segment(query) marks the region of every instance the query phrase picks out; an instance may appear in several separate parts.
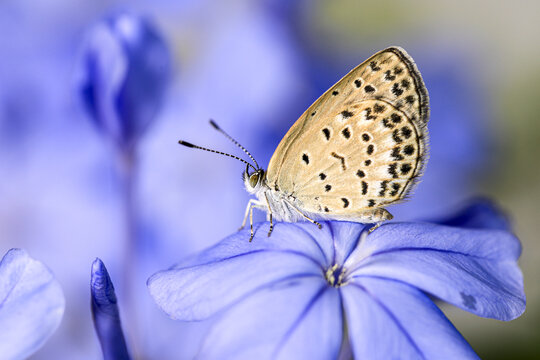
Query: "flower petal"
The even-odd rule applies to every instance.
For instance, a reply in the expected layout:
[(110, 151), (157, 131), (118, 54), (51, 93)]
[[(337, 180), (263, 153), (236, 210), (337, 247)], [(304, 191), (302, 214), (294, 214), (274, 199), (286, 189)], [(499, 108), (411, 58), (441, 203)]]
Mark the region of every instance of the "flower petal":
[(520, 315), (525, 309), (525, 299), (522, 276), (516, 261), (520, 254), (521, 248), (519, 241), (510, 233), (498, 230), (477, 230), (418, 223), (396, 223), (382, 226), (367, 237), (347, 260), (346, 265), (352, 277), (373, 276), (401, 280), (436, 296), (465, 310), (480, 316), (502, 320), (511, 320)]
[(160, 272), (152, 276), (148, 282), (149, 291), (159, 306), (172, 318), (186, 320), (198, 320), (206, 318), (225, 307), (270, 284), (287, 279), (310, 277), (323, 278), (320, 261), (324, 261), (324, 255), (316, 241), (312, 239), (297, 225), (280, 223), (276, 226), (271, 238), (268, 238), (264, 226), (258, 230), (253, 242), (249, 243), (249, 230), (239, 232), (227, 238), (215, 246), (169, 270)]
[(42, 346), (59, 325), (63, 315), (65, 304), (65, 299), (59, 284), (50, 271), (41, 262), (31, 259), (23, 249), (11, 249), (0, 262), (0, 328), (2, 329), (0, 337), (0, 354), (3, 359), (19, 359), (26, 358)]
[(117, 139), (121, 138), (123, 130), (122, 123), (116, 114), (115, 107), (112, 101), (121, 87), (126, 75), (129, 64), (121, 45), (105, 23), (98, 23), (89, 33), (84, 50), (80, 68), (77, 74), (79, 78), (82, 97), (93, 121), (100, 127), (106, 130), (108, 134)]
[[(331, 234), (335, 253), (331, 264), (343, 264), (350, 253), (354, 250), (361, 240), (361, 235), (362, 237), (364, 232), (367, 236), (367, 231), (373, 226), (370, 224), (363, 224), (351, 222), (339, 221), (330, 221), (322, 223), (323, 226), (328, 228)], [(314, 236), (318, 237), (315, 233)]]
[[(310, 223), (289, 223), (281, 222), (275, 223), (273, 232), (269, 238), (267, 232), (269, 228), (269, 222), (261, 222), (254, 225), (255, 235), (253, 241), (249, 243), (250, 229), (245, 229), (229, 236), (215, 245), (192, 257), (182, 261), (173, 267), (176, 269), (216, 261), (231, 257), (249, 253), (255, 251), (289, 251), (302, 254), (324, 267), (331, 261), (333, 252), (333, 238), (328, 228), (319, 230), (316, 226)], [(314, 228), (316, 232), (312, 232)]]
[(458, 227), (482, 229), (494, 229), (511, 231), (511, 225), (507, 216), (490, 200), (484, 198), (480, 198), (472, 201), (465, 207), (450, 217), (435, 221), (438, 224)]
[(355, 359), (479, 359), (465, 340), (444, 315), (427, 296), (420, 291), (403, 283), (391, 280), (371, 278), (365, 277), (341, 288), (349, 333), (349, 339)]
[(292, 359), (296, 358), (307, 359), (335, 359), (338, 355), (342, 339), (342, 317), (339, 293), (334, 288), (329, 288), (322, 278), (284, 281), (257, 293), (241, 302), (228, 311), (224, 315), (214, 326), (205, 341), (199, 355), (200, 359)]
[(92, 263), (91, 282), (91, 305), (94, 324), (102, 349), (104, 359), (130, 359), (121, 325), (119, 311), (114, 287), (107, 270), (102, 261), (98, 258)]

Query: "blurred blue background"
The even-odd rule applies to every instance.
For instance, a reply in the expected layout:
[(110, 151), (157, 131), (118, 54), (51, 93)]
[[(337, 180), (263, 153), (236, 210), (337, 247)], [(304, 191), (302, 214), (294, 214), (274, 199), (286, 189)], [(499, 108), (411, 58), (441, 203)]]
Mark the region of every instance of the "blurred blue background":
[[(50, 267), (61, 283), (66, 295), (66, 313), (60, 328), (33, 359), (71, 358), (94, 359), (101, 357), (91, 320), (89, 301), (90, 265), (97, 255), (106, 263), (116, 287), (129, 346), (138, 359), (192, 359), (208, 323), (185, 324), (169, 320), (150, 300), (144, 283), (150, 275), (236, 231), (249, 198), (240, 179), (244, 166), (233, 160), (180, 147), (178, 139), (242, 155), (234, 146), (207, 124), (210, 117), (250, 150), (262, 166), (266, 166), (278, 142), (297, 118), (315, 99), (347, 72), (375, 52), (392, 45), (402, 46), (415, 59), (431, 96), (431, 158), (424, 178), (409, 202), (391, 208), (397, 220), (432, 218), (449, 214), (473, 195), (487, 195), (502, 205), (512, 217), (525, 249), (521, 261), (529, 307), (522, 317), (509, 323), (477, 318), (449, 307), (443, 309), (483, 359), (538, 358), (540, 288), (538, 281), (540, 176), (537, 155), (540, 150), (539, 93), (540, 23), (536, 20), (540, 5), (534, 2), (434, 2), (425, 0), (408, 2), (308, 1), (130, 1), (53, 1), (3, 0), (0, 7), (0, 115), (0, 254), (12, 247), (21, 247)], [(118, 148), (86, 109), (81, 94), (81, 74), (88, 32), (101, 20), (124, 11), (144, 17), (162, 37), (171, 59), (166, 91), (157, 111), (133, 145), (132, 198), (126, 210), (123, 173), (118, 165)], [(134, 228), (126, 241), (126, 212), (130, 212)]]

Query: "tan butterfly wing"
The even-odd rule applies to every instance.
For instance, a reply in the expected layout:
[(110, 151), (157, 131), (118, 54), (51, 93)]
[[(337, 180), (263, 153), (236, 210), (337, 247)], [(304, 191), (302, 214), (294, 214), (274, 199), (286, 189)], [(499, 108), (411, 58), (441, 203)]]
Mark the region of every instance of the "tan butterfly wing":
[(420, 176), (427, 161), (427, 123), (429, 115), (427, 90), (412, 58), (402, 48), (392, 47), (379, 52), (355, 68), (320, 97), (292, 126), (280, 143), (270, 161), (267, 173), (267, 182), (271, 189), (291, 195), (299, 201), (303, 211), (338, 217), (342, 219), (354, 219), (366, 211), (385, 206), (403, 199), (412, 189), (416, 179)]

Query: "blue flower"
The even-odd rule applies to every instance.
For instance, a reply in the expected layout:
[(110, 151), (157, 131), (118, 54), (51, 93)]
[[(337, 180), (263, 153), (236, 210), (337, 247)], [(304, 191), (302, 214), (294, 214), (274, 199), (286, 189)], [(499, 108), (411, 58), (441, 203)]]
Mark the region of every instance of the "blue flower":
[(116, 296), (113, 284), (106, 268), (102, 261), (97, 257), (92, 265), (91, 276), (91, 306), (94, 324), (101, 346), (104, 360), (127, 360), (131, 358), (128, 352), (121, 324), (119, 310)]
[(163, 100), (166, 86), (170, 79), (171, 73), (170, 54), (164, 41), (151, 24), (143, 18), (126, 13), (119, 13), (96, 24), (89, 32), (87, 41), (83, 50), (80, 86), (84, 102), (93, 119), (100, 128), (120, 145), (129, 146), (145, 131), (155, 116)]
[(39, 349), (58, 327), (63, 316), (65, 305), (64, 296), (59, 284), (47, 267), (40, 262), (30, 258), (24, 250), (18, 249), (10, 249), (0, 262), (0, 359), (25, 359)]
[(199, 354), (201, 358), (292, 358), (331, 359), (350, 350), (357, 359), (432, 358), (455, 359), (478, 358), (470, 346), (429, 297), (438, 298), (476, 315), (507, 321), (516, 318), (525, 310), (525, 299), (521, 273), (516, 263), (521, 251), (519, 240), (507, 231), (489, 228), (455, 227), (426, 223), (387, 223), (368, 235), (369, 225), (344, 222), (325, 222), (322, 231), (308, 223), (278, 223), (271, 238), (267, 238), (265, 229), (269, 225), (263, 222), (252, 244), (248, 242), (249, 231), (238, 232), (198, 255), (150, 278), (148, 284), (150, 292), (159, 306), (173, 319), (195, 322), (219, 313), (219, 318), (205, 339)]

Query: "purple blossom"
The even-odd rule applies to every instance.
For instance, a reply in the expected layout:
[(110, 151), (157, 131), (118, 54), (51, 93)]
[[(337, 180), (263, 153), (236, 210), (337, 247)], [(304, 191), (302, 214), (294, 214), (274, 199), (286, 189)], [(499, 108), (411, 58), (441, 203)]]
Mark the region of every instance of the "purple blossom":
[(22, 249), (10, 249), (0, 261), (0, 359), (25, 359), (39, 349), (56, 330), (63, 316), (65, 305), (65, 301), (63, 293), (58, 282), (48, 268), (40, 262), (33, 259)]
[(507, 321), (519, 316), (525, 309), (522, 275), (516, 263), (521, 251), (520, 241), (508, 231), (490, 228), (447, 226), (429, 223), (411, 222), (385, 224), (368, 235), (369, 225), (344, 222), (325, 222), (321, 231), (309, 223), (278, 223), (271, 237), (266, 236), (267, 223), (261, 223), (252, 244), (248, 242), (249, 230), (238, 232), (196, 256), (150, 278), (148, 284), (150, 292), (159, 306), (174, 320), (195, 321), (220, 315), (206, 338), (199, 353), (200, 358), (251, 358), (255, 357), (329, 359), (351, 351), (357, 359), (421, 358), (474, 359), (478, 356), (432, 300), (432, 296), (479, 316)]
[(171, 74), (170, 54), (164, 40), (149, 22), (141, 17), (126, 13), (121, 13), (109, 17), (98, 23), (89, 31), (83, 51), (80, 73), (80, 87), (84, 102), (93, 119), (100, 128), (117, 143), (124, 146), (130, 146), (146, 129), (154, 118), (161, 105)]
[(123, 334), (114, 286), (106, 268), (102, 261), (98, 258), (92, 263), (91, 278), (91, 306), (95, 329), (101, 345), (104, 360), (129, 360), (131, 358), (127, 349), (126, 342)]

